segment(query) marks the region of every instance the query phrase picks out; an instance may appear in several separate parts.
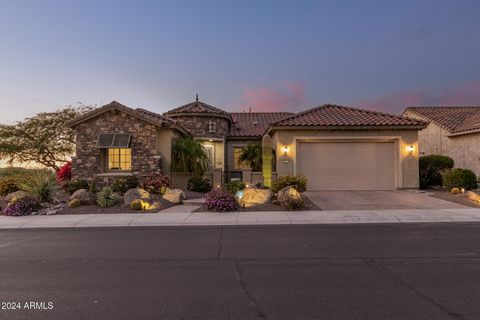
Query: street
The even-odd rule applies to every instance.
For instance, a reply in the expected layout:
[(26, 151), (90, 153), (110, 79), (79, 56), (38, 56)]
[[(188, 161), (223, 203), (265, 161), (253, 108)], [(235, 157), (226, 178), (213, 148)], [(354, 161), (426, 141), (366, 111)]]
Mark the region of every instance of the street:
[(0, 319), (297, 319), (480, 319), (480, 224), (469, 223), (274, 226), (87, 228), (0, 230)]

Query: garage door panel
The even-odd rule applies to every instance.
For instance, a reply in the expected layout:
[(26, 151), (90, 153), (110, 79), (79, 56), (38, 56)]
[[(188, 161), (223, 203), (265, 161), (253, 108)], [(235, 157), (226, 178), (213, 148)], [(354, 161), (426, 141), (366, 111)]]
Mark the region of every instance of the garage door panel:
[(298, 173), (304, 174), (308, 179), (308, 190), (389, 190), (395, 188), (395, 151), (393, 142), (301, 142), (298, 147), (299, 154)]

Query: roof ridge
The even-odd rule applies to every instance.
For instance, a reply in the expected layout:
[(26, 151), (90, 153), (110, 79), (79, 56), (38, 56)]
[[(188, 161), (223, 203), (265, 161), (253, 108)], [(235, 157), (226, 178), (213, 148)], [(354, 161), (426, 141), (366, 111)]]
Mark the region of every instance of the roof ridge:
[[(172, 114), (177, 112), (183, 108), (193, 107), (194, 106), (199, 105), (205, 108), (209, 109), (213, 109), (216, 113), (225, 114), (229, 114), (227, 111), (198, 100), (192, 102), (190, 102), (180, 106), (174, 108), (165, 112), (164, 114), (168, 114), (170, 113)], [(190, 113), (187, 110), (186, 113)]]

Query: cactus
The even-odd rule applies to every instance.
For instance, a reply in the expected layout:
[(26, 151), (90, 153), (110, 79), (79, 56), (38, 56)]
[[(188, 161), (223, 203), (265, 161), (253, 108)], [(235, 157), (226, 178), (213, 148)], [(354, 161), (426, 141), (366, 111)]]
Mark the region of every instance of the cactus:
[(271, 188), (272, 186), (272, 171), (273, 167), (272, 158), (272, 141), (271, 137), (267, 134), (265, 134), (262, 139), (262, 172), (264, 188), (265, 187)]

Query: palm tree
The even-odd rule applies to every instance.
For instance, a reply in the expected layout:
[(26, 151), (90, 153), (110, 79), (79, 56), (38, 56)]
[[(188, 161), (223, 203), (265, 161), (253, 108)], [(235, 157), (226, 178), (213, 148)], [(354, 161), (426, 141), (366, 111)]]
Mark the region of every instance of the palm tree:
[(208, 159), (205, 153), (202, 145), (200, 141), (195, 140), (190, 137), (183, 137), (176, 140), (172, 152), (172, 163), (171, 168), (173, 172), (186, 173), (191, 173), (195, 176), (203, 176), (208, 166)]
[(262, 168), (262, 148), (260, 144), (251, 143), (244, 148), (243, 148), (242, 152), (239, 157), (239, 162), (241, 162), (245, 163), (249, 166), (250, 166), (252, 170), (256, 171), (260, 171)]

